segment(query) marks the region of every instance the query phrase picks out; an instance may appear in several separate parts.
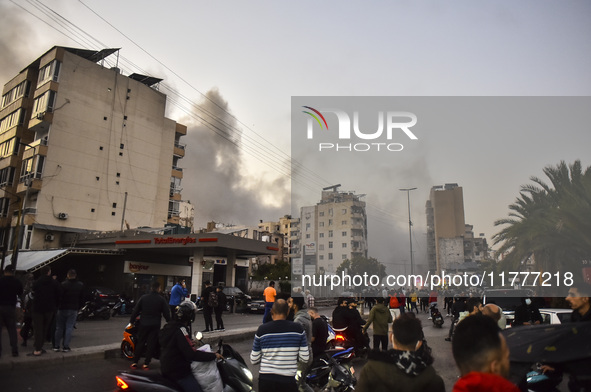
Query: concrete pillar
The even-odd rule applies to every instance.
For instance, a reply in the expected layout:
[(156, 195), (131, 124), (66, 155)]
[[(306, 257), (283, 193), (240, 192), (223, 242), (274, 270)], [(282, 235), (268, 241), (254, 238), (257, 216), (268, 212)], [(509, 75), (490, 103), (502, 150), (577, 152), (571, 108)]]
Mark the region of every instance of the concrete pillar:
[(190, 293), (198, 296), (201, 294), (202, 280), (203, 266), (202, 266), (204, 251), (201, 247), (193, 250), (192, 275), (191, 286)]
[(229, 252), (227, 255), (227, 264), (225, 281), (227, 286), (235, 286), (236, 268), (235, 269), (236, 263), (236, 254), (233, 252)]

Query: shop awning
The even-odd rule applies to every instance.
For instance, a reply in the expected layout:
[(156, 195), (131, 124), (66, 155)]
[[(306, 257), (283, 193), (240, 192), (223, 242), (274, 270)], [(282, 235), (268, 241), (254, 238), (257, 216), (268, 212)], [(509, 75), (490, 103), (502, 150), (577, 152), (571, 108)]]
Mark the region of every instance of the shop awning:
[[(69, 254), (121, 254), (121, 251), (114, 251), (94, 249), (56, 249), (52, 250), (26, 251), (19, 251), (16, 270), (18, 271), (33, 272)], [(5, 265), (12, 264), (12, 256), (10, 256)]]

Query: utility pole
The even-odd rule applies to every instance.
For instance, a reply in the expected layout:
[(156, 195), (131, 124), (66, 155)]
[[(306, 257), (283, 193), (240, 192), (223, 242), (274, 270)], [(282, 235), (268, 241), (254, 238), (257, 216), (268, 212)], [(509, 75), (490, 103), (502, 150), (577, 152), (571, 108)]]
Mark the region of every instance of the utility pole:
[(399, 189), (401, 191), (407, 192), (408, 211), (409, 221), (409, 235), (410, 253), (411, 275), (414, 275), (413, 253), (412, 246), (412, 222), (411, 218), (410, 201), (410, 191), (418, 189), (415, 187), (411, 188), (407, 188)]

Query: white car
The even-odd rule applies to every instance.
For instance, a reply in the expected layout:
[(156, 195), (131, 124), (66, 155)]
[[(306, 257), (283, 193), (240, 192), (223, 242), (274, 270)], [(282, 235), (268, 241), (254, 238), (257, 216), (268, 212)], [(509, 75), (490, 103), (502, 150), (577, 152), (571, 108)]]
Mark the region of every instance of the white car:
[(573, 311), (572, 309), (554, 308), (541, 308), (539, 310), (543, 320), (543, 324), (561, 324), (570, 321), (571, 315)]

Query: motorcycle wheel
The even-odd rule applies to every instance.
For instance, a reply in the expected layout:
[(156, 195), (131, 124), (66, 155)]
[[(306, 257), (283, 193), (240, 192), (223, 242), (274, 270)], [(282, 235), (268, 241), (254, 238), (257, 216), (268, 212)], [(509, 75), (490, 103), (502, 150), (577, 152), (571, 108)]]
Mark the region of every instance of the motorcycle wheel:
[(102, 318), (105, 320), (108, 320), (111, 316), (110, 311), (106, 310), (108, 311), (103, 312)]
[(134, 349), (132, 345), (128, 342), (127, 341), (123, 341), (121, 344), (121, 351), (123, 356), (128, 359), (133, 359), (134, 355)]

